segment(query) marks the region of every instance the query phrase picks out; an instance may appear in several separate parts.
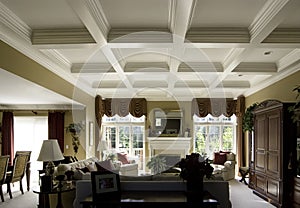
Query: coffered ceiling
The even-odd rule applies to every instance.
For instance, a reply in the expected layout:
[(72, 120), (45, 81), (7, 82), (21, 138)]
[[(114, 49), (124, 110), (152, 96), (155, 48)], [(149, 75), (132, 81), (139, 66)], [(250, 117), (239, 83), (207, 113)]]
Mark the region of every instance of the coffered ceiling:
[(190, 100), (195, 97), (224, 97), (235, 98), (241, 95), (248, 96), (300, 70), (300, 0), (150, 0), (25, 0), (0, 0), (0, 14), (1, 40), (7, 43), (68, 81), (94, 96), (98, 94), (104, 97), (142, 97), (148, 100)]

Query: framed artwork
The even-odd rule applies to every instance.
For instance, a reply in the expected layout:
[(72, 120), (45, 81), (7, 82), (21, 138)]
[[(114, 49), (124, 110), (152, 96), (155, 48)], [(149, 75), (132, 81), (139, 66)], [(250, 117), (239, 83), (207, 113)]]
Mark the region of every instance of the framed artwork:
[(93, 146), (94, 142), (94, 123), (93, 122), (89, 122), (89, 145), (92, 146)]
[(92, 189), (92, 193), (93, 199), (94, 201), (105, 200), (120, 200), (121, 195), (120, 186), (120, 179), (118, 174), (108, 171), (93, 171), (92, 173), (91, 171)]

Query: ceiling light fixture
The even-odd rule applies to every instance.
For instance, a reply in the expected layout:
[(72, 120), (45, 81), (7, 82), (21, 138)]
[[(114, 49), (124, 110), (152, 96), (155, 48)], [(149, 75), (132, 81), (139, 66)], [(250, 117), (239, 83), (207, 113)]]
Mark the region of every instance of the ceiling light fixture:
[(270, 55), (274, 52), (270, 51), (265, 51), (264, 54), (266, 56)]

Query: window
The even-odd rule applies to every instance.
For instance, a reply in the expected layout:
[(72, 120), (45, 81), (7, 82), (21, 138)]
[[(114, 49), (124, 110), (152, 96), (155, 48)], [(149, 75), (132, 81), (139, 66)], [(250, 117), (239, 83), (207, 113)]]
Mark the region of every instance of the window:
[(48, 116), (14, 116), (14, 155), (16, 151), (31, 151), (31, 183), (37, 184), (39, 179), (38, 177), (37, 170), (41, 170), (43, 166), (43, 163), (37, 160), (43, 141), (48, 139)]
[(144, 164), (145, 152), (144, 148), (145, 138), (145, 117), (143, 116), (139, 118), (134, 117), (129, 114), (128, 116), (124, 117), (120, 117), (116, 114), (114, 117), (110, 117), (104, 116), (102, 120), (103, 128), (103, 138), (107, 141), (108, 145), (108, 149), (115, 149), (121, 152), (125, 152), (131, 157), (138, 161), (139, 166), (139, 170), (145, 170)]
[(197, 117), (195, 114), (193, 118), (194, 122), (194, 151), (206, 156), (212, 159), (213, 157), (213, 153), (220, 150), (225, 151), (230, 151), (235, 152), (236, 116), (234, 115), (230, 117), (221, 116), (219, 117), (214, 117), (210, 115), (203, 118)]

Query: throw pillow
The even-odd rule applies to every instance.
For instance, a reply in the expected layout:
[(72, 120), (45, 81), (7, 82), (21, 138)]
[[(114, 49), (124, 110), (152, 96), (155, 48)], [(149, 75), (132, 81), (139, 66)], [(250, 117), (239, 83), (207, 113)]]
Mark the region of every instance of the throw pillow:
[(231, 153), (230, 153), (226, 155), (227, 157), (227, 161), (235, 161), (235, 154)]
[(130, 162), (129, 161), (126, 153), (117, 153), (118, 159), (118, 160), (122, 162), (122, 164), (130, 164)]
[(225, 161), (226, 163), (227, 158), (226, 153), (215, 152), (214, 155), (214, 159), (213, 163), (215, 164), (224, 165)]
[(89, 170), (89, 172), (96, 171), (97, 171), (97, 166), (96, 168), (95, 162), (92, 162), (90, 163), (86, 166)]
[(111, 161), (112, 160), (104, 160), (106, 161), (95, 162), (96, 168), (97, 166), (97, 171), (108, 171), (106, 170), (110, 171), (114, 170), (114, 167)]

